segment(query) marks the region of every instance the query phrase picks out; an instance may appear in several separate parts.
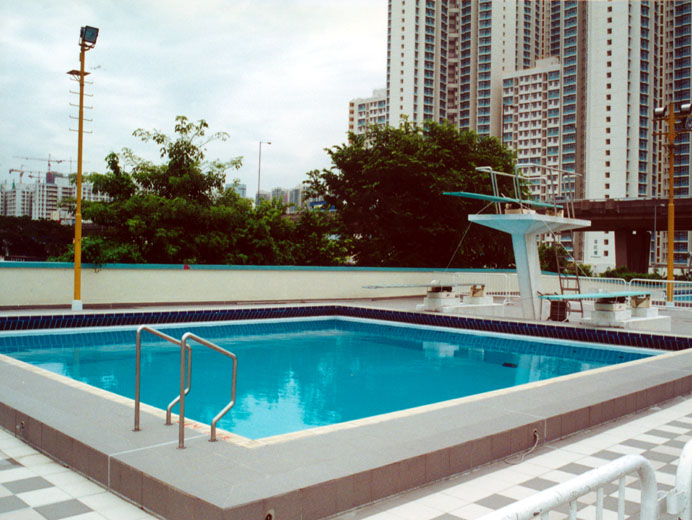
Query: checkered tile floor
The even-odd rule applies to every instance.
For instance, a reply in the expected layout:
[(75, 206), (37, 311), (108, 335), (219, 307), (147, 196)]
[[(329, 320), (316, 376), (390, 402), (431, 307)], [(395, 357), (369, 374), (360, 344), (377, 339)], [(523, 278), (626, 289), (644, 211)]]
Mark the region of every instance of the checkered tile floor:
[[(332, 520), (471, 520), (597, 467), (626, 454), (641, 454), (650, 462), (656, 471), (659, 492), (673, 488), (677, 460), (684, 444), (692, 438), (692, 399), (677, 401), (663, 408), (656, 408), (610, 424), (605, 427), (544, 446), (523, 458), (518, 457), (412, 491), (384, 501), (337, 516)], [(0, 520), (106, 520), (139, 520), (156, 518), (31, 448), (4, 430), (0, 430)], [(639, 483), (635, 477), (627, 477), (625, 512), (628, 517), (638, 520), (639, 502)], [(614, 520), (617, 516), (617, 483), (605, 487), (604, 520)], [(595, 519), (595, 492), (579, 499), (577, 518)], [(550, 515), (551, 520), (566, 517), (558, 512)], [(660, 518), (671, 518), (662, 514)]]
[(139, 520), (156, 518), (133, 505), (108, 492), (102, 487), (46, 457), (5, 431), (0, 429), (0, 520)]
[[(516, 501), (565, 481), (626, 454), (641, 454), (650, 462), (656, 472), (659, 493), (673, 489), (677, 460), (685, 443), (692, 438), (692, 399), (675, 401), (664, 408), (656, 408), (610, 424), (604, 427), (547, 445), (524, 457), (512, 458), (448, 480), (430, 485), (372, 505), (337, 516), (333, 520), (473, 520)], [(636, 476), (628, 476), (626, 480), (625, 503), (625, 516), (638, 520), (640, 486)], [(604, 520), (617, 519), (618, 486), (616, 481), (604, 487)], [(596, 492), (579, 498), (577, 519), (595, 519)], [(567, 517), (567, 505), (563, 510), (550, 514), (550, 520)], [(673, 518), (663, 513), (658, 518)]]

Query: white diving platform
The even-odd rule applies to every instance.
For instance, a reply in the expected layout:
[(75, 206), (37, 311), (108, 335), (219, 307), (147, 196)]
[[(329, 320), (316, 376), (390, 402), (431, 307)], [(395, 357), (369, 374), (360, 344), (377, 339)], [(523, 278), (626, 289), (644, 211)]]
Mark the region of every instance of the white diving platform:
[(519, 284), (523, 314), (526, 319), (540, 320), (540, 303), (537, 297), (541, 289), (541, 274), (537, 243), (537, 235), (548, 233), (556, 233), (589, 226), (590, 220), (574, 219), (557, 216), (532, 213), (527, 214), (485, 214), (469, 215), (469, 221), (511, 234)]

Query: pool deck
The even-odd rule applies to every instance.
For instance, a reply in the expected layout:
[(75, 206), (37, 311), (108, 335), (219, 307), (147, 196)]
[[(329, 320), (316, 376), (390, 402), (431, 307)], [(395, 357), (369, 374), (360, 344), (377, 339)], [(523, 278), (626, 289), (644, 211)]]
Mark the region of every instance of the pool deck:
[[(253, 442), (226, 434), (224, 441), (210, 443), (204, 426), (188, 422), (186, 449), (177, 450), (177, 428), (163, 426), (162, 411), (143, 407), (141, 432), (132, 432), (133, 402), (0, 356), (0, 426), (15, 433), (17, 437), (82, 473), (116, 493), (164, 518), (259, 519), (272, 512), (273, 518), (319, 519), (375, 502), (382, 519), (407, 517), (385, 511), (382, 499), (431, 484), (435, 495), (453, 477), (469, 480), (470, 471), (491, 464), (533, 447), (535, 429), (540, 437), (536, 453), (550, 453), (557, 446), (566, 446), (565, 437), (590, 430), (606, 428), (634, 413), (642, 413), (665, 402), (684, 407), (692, 391), (692, 352), (682, 351), (514, 388), (358, 421)], [(349, 301), (342, 303), (408, 311), (421, 299)], [(673, 333), (692, 337), (692, 313), (679, 311), (681, 316), (673, 319)], [(456, 515), (462, 506), (456, 507), (425, 518), (473, 518), (472, 512)], [(348, 513), (342, 518), (367, 518), (367, 508)], [(482, 504), (500, 506), (501, 500), (492, 499)], [(467, 506), (476, 503), (469, 493)]]

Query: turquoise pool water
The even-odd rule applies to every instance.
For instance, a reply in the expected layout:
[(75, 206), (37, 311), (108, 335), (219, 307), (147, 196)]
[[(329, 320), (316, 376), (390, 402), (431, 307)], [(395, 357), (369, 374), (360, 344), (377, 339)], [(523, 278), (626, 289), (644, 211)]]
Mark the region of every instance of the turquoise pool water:
[[(639, 349), (616, 349), (601, 345), (587, 346), (573, 342), (548, 342), (544, 340), (503, 335), (468, 333), (462, 331), (339, 318), (224, 323), (226, 324), (159, 326), (155, 328), (178, 339), (188, 330), (236, 354), (238, 362), (237, 403), (219, 423), (219, 428), (254, 439), (392, 412), (650, 356), (652, 352)], [(134, 398), (135, 356), (135, 329), (0, 334), (0, 353), (127, 397)], [(186, 400), (186, 417), (206, 423), (230, 400), (231, 360), (211, 350), (193, 343), (192, 389)], [(175, 346), (144, 332), (142, 339), (142, 401), (163, 409), (178, 394), (180, 350)]]

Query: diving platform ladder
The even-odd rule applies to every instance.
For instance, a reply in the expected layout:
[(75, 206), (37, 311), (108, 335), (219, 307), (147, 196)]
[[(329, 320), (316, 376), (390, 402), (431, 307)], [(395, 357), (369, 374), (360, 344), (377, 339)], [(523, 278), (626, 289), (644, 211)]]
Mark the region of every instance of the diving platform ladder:
[[(574, 275), (568, 274), (565, 270), (567, 266), (563, 269), (560, 264), (558, 247), (554, 248), (556, 257), (556, 261), (560, 291), (560, 294), (566, 294), (573, 293), (577, 294), (581, 293), (581, 285), (579, 275), (579, 268), (573, 254), (574, 249), (573, 234), (571, 230), (563, 233), (569, 235), (572, 246), (572, 252), (570, 255), (571, 263), (574, 270)], [(553, 242), (557, 244), (567, 251), (562, 244), (561, 238), (562, 234), (553, 234)], [(577, 312), (584, 316), (583, 300), (577, 300), (578, 310), (575, 308), (572, 312)]]
[(135, 383), (134, 431), (140, 431), (140, 393), (141, 371), (141, 337), (143, 332), (148, 332), (156, 336), (180, 347), (180, 393), (167, 405), (165, 425), (172, 425), (171, 416), (172, 408), (179, 403), (179, 429), (178, 448), (184, 448), (185, 405), (185, 398), (191, 388), (191, 375), (192, 349), (189, 342), (194, 342), (220, 353), (232, 359), (231, 394), (231, 400), (212, 420), (210, 427), (210, 442), (216, 441), (216, 424), (235, 404), (236, 396), (237, 358), (234, 354), (190, 332), (185, 333), (180, 341), (146, 325), (142, 325), (137, 329), (136, 338)]

